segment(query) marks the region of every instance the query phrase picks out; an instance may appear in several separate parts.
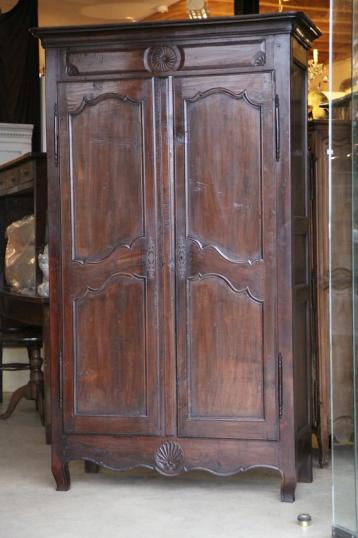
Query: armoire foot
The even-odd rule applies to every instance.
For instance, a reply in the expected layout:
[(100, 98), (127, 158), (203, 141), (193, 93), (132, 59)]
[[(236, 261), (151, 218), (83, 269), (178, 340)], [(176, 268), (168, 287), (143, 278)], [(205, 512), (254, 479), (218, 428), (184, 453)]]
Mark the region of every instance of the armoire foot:
[(59, 459), (54, 459), (52, 465), (52, 472), (56, 483), (56, 487), (57, 491), (68, 491), (70, 488), (71, 482), (69, 468), (68, 463), (57, 460)]
[(293, 503), (295, 500), (296, 478), (293, 476), (282, 474), (281, 489), (281, 500), (282, 502), (286, 502)]
[(99, 465), (98, 465), (91, 461), (87, 460), (84, 463), (85, 472), (91, 474), (98, 473), (99, 471)]

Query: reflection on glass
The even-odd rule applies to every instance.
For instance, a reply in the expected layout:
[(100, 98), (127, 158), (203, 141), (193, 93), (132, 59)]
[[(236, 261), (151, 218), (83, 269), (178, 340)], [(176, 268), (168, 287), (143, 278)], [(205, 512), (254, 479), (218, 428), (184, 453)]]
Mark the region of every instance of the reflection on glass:
[(354, 0), (353, 11), (353, 30), (352, 41), (353, 45), (352, 64), (352, 157), (353, 161), (352, 172), (353, 198), (353, 292), (354, 309), (353, 316), (354, 322), (353, 326), (354, 330), (354, 360), (353, 369), (354, 377), (354, 392), (355, 432), (354, 436), (355, 442), (355, 483), (356, 489), (355, 493), (356, 507), (356, 518), (354, 530), (358, 536), (358, 406), (358, 306), (358, 25), (358, 0)]
[[(331, 61), (330, 78), (330, 166), (330, 210), (329, 214), (330, 228), (330, 323), (332, 419), (334, 536), (351, 537), (357, 535), (357, 455), (355, 443), (357, 439), (355, 365), (356, 319), (358, 319), (358, 303), (355, 284), (358, 273), (358, 241), (358, 216), (358, 173), (355, 167), (357, 159), (353, 157), (353, 149), (358, 141), (358, 132), (353, 121), (356, 107), (352, 73), (352, 38), (358, 39), (352, 33), (353, 4), (356, 13), (358, 4), (358, 0), (331, 0), (331, 16), (332, 30), (330, 38)], [(333, 99), (338, 94), (339, 98)]]

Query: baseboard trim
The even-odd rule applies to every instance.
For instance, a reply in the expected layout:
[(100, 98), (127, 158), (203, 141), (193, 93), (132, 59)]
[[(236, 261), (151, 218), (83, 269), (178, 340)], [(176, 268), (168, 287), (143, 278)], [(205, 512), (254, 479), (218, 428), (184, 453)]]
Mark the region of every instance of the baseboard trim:
[(333, 526), (332, 529), (332, 536), (336, 538), (358, 538), (358, 536), (356, 533), (350, 532), (341, 528)]

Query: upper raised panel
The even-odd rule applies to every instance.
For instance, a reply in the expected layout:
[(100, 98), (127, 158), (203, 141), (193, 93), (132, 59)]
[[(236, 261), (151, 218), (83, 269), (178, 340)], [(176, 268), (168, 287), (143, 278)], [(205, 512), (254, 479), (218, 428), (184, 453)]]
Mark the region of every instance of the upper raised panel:
[(72, 259), (81, 262), (98, 262), (110, 255), (119, 245), (129, 244), (144, 234), (143, 186), (143, 133), (144, 125), (142, 103), (115, 93), (100, 94), (93, 99), (83, 99), (81, 105), (69, 115), (69, 130), (72, 203)]
[(145, 311), (146, 297), (145, 280), (130, 275), (121, 274), (112, 276), (99, 290), (88, 289), (84, 295), (73, 302), (73, 310), (74, 320), (73, 329), (75, 375), (75, 415), (113, 415), (125, 417), (142, 417), (147, 415), (147, 376), (146, 315)]
[(121, 47), (116, 50), (71, 50), (64, 53), (63, 62), (63, 70), (67, 77), (77, 77), (89, 75), (104, 75), (114, 73), (144, 72), (149, 71), (160, 76), (165, 72), (170, 72), (175, 76), (176, 72), (204, 69), (213, 69), (218, 70), (242, 67), (259, 67), (267, 65), (266, 39), (236, 39), (229, 41), (216, 40), (211, 42), (197, 43), (188, 42), (178, 45), (159, 40), (148, 46)]
[(89, 74), (109, 74), (115, 72), (144, 71), (143, 52), (143, 48), (131, 49), (103, 51), (95, 51), (67, 52), (65, 58), (65, 70), (67, 75), (72, 77)]
[(216, 69), (225, 69), (243, 66), (264, 66), (266, 63), (266, 44), (265, 40), (243, 41), (227, 43), (217, 43), (213, 45), (207, 44), (198, 46), (184, 47), (185, 59), (184, 67), (187, 69), (204, 68)]
[(190, 329), (189, 340), (188, 376), (190, 380), (189, 393), (189, 418), (264, 419), (263, 376), (263, 303), (254, 299), (249, 293), (236, 290), (223, 279), (216, 276), (190, 280), (187, 285), (189, 310), (188, 319)]
[(245, 91), (237, 93), (221, 88), (214, 88), (185, 100), (186, 162), (186, 184), (188, 205), (187, 235), (198, 239), (204, 243), (214, 245), (240, 260), (255, 260), (263, 258), (262, 235), (262, 112), (261, 105), (250, 99)]

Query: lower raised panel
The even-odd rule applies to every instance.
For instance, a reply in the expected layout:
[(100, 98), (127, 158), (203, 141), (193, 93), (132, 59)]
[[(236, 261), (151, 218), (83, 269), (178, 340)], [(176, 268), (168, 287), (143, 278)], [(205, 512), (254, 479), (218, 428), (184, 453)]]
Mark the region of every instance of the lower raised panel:
[(159, 427), (159, 391), (154, 389), (158, 388), (159, 366), (157, 339), (153, 336), (156, 324), (156, 317), (154, 309), (154, 284), (145, 277), (122, 273), (113, 274), (99, 289), (88, 288), (85, 293), (72, 301), (72, 350), (70, 343), (65, 347), (64, 362), (64, 395), (65, 431), (79, 433), (104, 433), (121, 435), (130, 434), (157, 434)]
[(188, 379), (190, 384), (188, 388), (189, 402), (189, 418), (230, 419), (264, 419), (263, 378), (263, 303), (252, 298), (246, 291), (235, 290), (221, 278), (212, 277), (188, 282), (189, 320)]
[(263, 300), (255, 298), (247, 287), (236, 288), (229, 279), (218, 274), (208, 274), (187, 278), (185, 285), (186, 317), (178, 320), (181, 347), (178, 353), (178, 374), (180, 382), (178, 386), (178, 436), (236, 439), (263, 439), (278, 440), (277, 394), (275, 377), (274, 336), (270, 329), (272, 317), (267, 305)]
[(121, 276), (109, 282), (104, 289), (87, 292), (85, 296), (74, 302), (74, 328), (76, 332), (75, 369), (75, 415), (114, 415), (131, 417), (147, 415), (147, 397), (145, 323), (145, 280), (126, 276)]

